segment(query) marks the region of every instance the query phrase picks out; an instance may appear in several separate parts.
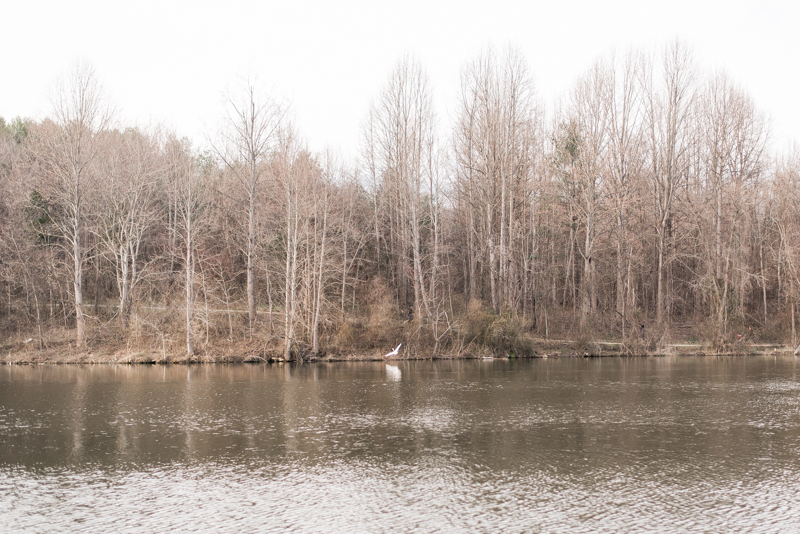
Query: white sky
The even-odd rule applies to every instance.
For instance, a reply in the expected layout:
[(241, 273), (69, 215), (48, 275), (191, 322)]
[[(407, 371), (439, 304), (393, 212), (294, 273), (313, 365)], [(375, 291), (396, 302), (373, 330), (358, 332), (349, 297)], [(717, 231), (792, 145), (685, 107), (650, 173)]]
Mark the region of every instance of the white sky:
[(206, 131), (214, 130), (222, 114), (222, 92), (252, 72), (278, 96), (290, 102), (298, 128), (312, 150), (335, 149), (348, 159), (357, 157), (361, 125), (371, 104), (401, 56), (414, 54), (428, 70), (442, 122), (447, 123), (449, 108), (455, 105), (460, 68), (489, 44), (500, 50), (512, 42), (526, 55), (540, 97), (549, 105), (566, 92), (595, 59), (613, 48), (654, 48), (679, 36), (693, 47), (701, 66), (725, 69), (772, 119), (775, 145), (778, 149), (800, 140), (800, 4), (789, 0), (731, 1), (675, 0), (484, 1), (379, 0), (280, 1), (71, 1), (3, 0), (0, 14), (0, 116), (9, 119), (20, 115), (40, 119), (49, 114), (48, 88), (78, 59), (88, 59), (118, 110), (122, 124), (159, 122), (203, 145)]

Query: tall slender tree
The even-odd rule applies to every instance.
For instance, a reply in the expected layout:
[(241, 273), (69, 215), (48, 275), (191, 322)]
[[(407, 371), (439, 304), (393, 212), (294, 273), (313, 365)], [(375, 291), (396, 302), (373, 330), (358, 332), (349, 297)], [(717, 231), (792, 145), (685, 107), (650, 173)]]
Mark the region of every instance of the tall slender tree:
[(198, 248), (200, 237), (206, 228), (209, 205), (208, 170), (199, 169), (196, 161), (191, 152), (191, 148), (187, 140), (180, 140), (173, 137), (166, 144), (166, 156), (169, 174), (168, 179), (173, 182), (171, 189), (175, 195), (174, 204), (176, 208), (176, 229), (182, 244), (182, 248), (185, 295), (185, 307), (186, 351), (189, 356), (195, 355), (195, 347), (193, 327), (196, 277), (198, 258)]
[(690, 161), (690, 152), (694, 142), (692, 118), (696, 91), (696, 69), (693, 56), (686, 44), (676, 40), (664, 50), (659, 71), (662, 75), (661, 83), (656, 85), (656, 72), (653, 62), (645, 63), (642, 74), (649, 167), (649, 174), (654, 212), (654, 220), (656, 239), (656, 321), (660, 324), (667, 320), (667, 304), (672, 296), (668, 292), (669, 282), (667, 268), (671, 259), (670, 248), (673, 232), (674, 204), (680, 188), (687, 178)]
[[(397, 65), (371, 112), (372, 120), (368, 123), (367, 141), (373, 145), (366, 149), (373, 174), (379, 182), (376, 193), (382, 200), (375, 199), (375, 206), (382, 205), (385, 212), (380, 216), (387, 234), (386, 240), (395, 263), (395, 274), (398, 284), (400, 302), (405, 305), (412, 303), (417, 315), (423, 311), (429, 316), (431, 307), (425, 275), (427, 270), (423, 249), (428, 236), (423, 234), (423, 221), (426, 216), (423, 198), (427, 174), (430, 170), (430, 154), (436, 125), (428, 78), (420, 64), (407, 57)], [(413, 301), (409, 294), (409, 283), (413, 292)]]
[(86, 333), (83, 293), (83, 271), (86, 258), (87, 221), (89, 216), (89, 198), (93, 191), (97, 174), (93, 166), (101, 152), (103, 135), (109, 127), (112, 116), (101, 86), (92, 67), (86, 63), (77, 63), (68, 73), (59, 79), (52, 92), (53, 122), (38, 130), (40, 134), (35, 144), (37, 152), (43, 163), (44, 177), (42, 188), (49, 198), (48, 205), (57, 211), (50, 215), (65, 243), (64, 249), (71, 263), (76, 324), (76, 346), (84, 346)]
[(262, 185), (266, 159), (277, 143), (278, 132), (285, 109), (265, 94), (264, 90), (258, 88), (255, 80), (247, 80), (238, 94), (229, 95), (226, 100), (226, 118), (225, 125), (220, 132), (219, 141), (214, 144), (216, 153), (225, 165), (235, 177), (243, 195), (242, 202), (246, 212), (246, 243), (244, 250), (246, 259), (248, 315), (250, 336), (256, 319), (255, 274), (255, 257), (257, 246), (256, 220), (257, 216), (258, 196)]

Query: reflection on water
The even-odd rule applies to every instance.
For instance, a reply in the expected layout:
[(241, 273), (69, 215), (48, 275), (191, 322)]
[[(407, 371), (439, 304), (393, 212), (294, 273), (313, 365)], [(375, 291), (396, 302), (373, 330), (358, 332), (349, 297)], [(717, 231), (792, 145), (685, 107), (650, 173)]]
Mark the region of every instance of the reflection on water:
[(800, 525), (800, 390), (797, 359), (791, 357), (679, 358), (456, 361), (295, 365), (179, 366), (3, 366), (0, 370), (0, 531), (153, 532), (173, 529), (216, 532), (261, 531), (528, 531), (532, 532), (711, 531), (782, 532)]
[(402, 378), (402, 372), (397, 365), (386, 364), (386, 371), (387, 379), (394, 381), (400, 381)]

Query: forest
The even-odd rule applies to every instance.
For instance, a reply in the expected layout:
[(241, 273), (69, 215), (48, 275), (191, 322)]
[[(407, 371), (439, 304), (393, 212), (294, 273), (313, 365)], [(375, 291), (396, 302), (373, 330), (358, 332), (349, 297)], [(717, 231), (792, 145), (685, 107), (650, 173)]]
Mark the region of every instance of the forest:
[(365, 113), (360, 154), (352, 162), (332, 153), (310, 153), (291, 119), (291, 107), (246, 81), (226, 98), (224, 125), (200, 148), (163, 127), (120, 126), (92, 66), (79, 62), (54, 85), (49, 116), (42, 120), (0, 118), (0, 351), (70, 351), (202, 360), (297, 360), (377, 356), (403, 342), (401, 357), (492, 355), (534, 356), (540, 340), (616, 341), (631, 355), (680, 340), (699, 342), (717, 351), (744, 339), (793, 345), (797, 342), (796, 310), (800, 284), (800, 149), (774, 150), (768, 118), (744, 88), (723, 71), (703, 69), (687, 44), (677, 41), (650, 52), (631, 50), (601, 55), (558, 102), (542, 103), (524, 56), (512, 47), (500, 52), (488, 48), (463, 67), (448, 117), (437, 116), (426, 69), (411, 56), (400, 60)]

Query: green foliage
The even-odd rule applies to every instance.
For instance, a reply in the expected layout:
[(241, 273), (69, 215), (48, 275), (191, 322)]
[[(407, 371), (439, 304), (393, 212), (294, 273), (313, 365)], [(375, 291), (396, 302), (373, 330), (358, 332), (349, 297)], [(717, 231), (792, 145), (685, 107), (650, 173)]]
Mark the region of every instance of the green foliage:
[(217, 163), (213, 153), (209, 150), (204, 150), (195, 155), (195, 159), (196, 165), (202, 176), (210, 176), (217, 168)]
[(27, 220), (34, 233), (37, 244), (44, 245), (51, 245), (56, 241), (55, 226), (49, 212), (49, 206), (47, 202), (38, 190), (33, 190), (30, 195), (29, 204), (27, 211)]
[(552, 141), (555, 148), (552, 162), (555, 169), (562, 170), (577, 165), (580, 158), (582, 140), (578, 125), (573, 121), (563, 122), (558, 126), (557, 131), (553, 134)]
[(28, 137), (28, 132), (31, 120), (18, 117), (14, 119), (9, 123), (5, 123), (7, 122), (0, 116), (0, 136), (6, 136), (11, 138), (15, 143), (20, 144)]
[(13, 138), (15, 142), (19, 144), (23, 142), (28, 136), (29, 123), (30, 121), (26, 119), (24, 120), (18, 117), (12, 121), (11, 128)]

